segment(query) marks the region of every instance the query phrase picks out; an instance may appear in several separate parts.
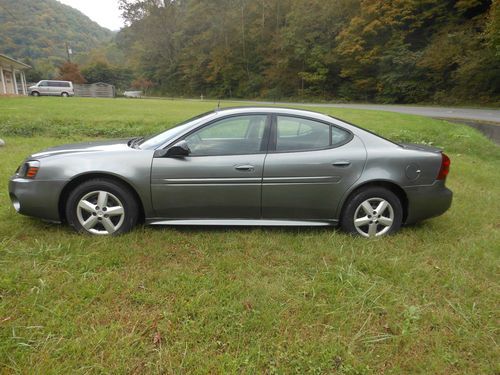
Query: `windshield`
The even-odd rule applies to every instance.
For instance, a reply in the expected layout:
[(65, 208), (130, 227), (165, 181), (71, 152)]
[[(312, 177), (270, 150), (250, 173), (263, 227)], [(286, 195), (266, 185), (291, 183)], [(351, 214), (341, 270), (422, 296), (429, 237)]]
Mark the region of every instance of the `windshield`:
[(215, 115), (215, 112), (211, 111), (197, 116), (189, 119), (161, 133), (144, 139), (137, 145), (142, 149), (155, 149), (167, 143), (194, 125)]

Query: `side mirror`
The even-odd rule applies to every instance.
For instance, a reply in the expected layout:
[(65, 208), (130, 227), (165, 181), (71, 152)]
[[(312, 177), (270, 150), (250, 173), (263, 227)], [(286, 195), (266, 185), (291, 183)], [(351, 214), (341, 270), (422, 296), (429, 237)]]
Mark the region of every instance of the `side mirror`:
[(188, 145), (186, 141), (185, 140), (181, 140), (169, 148), (165, 150), (156, 150), (154, 156), (157, 157), (182, 157), (187, 156), (190, 154), (190, 150)]

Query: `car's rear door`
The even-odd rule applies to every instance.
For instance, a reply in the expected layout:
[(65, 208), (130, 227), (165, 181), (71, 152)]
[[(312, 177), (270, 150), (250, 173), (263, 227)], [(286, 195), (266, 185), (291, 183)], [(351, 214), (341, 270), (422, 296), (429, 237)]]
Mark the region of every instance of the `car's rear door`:
[(164, 157), (153, 158), (151, 187), (154, 210), (158, 217), (172, 219), (259, 219), (261, 214), (261, 190), (263, 168), (267, 147), (270, 124), (270, 116), (266, 114), (251, 114), (226, 117), (215, 120), (184, 137), (190, 148), (190, 155), (182, 158)]
[(346, 130), (325, 122), (303, 117), (277, 115), (273, 117), (269, 152), (266, 158), (264, 167), (262, 197), (262, 219), (323, 220), (335, 220), (337, 207), (344, 193), (360, 176), (366, 160), (366, 151), (363, 142)]

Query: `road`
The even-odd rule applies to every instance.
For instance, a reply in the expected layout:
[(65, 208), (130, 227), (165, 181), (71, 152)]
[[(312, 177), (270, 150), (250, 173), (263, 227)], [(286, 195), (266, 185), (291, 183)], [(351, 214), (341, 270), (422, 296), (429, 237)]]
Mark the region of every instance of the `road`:
[(331, 104), (309, 103), (278, 103), (259, 101), (251, 103), (258, 104), (266, 104), (295, 105), (305, 105), (310, 107), (345, 108), (386, 111), (425, 116), (436, 118), (459, 119), (500, 124), (500, 109), (487, 109), (440, 107), (404, 105), (389, 105), (367, 104)]

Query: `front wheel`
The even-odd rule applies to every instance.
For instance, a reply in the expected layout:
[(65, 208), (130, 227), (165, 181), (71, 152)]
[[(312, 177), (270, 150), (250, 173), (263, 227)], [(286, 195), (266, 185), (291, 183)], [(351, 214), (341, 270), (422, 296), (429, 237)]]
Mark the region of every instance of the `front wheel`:
[(40, 96), (39, 92), (35, 91), (34, 91), (30, 94), (35, 97), (36, 97)]
[(356, 192), (349, 200), (343, 211), (341, 218), (341, 226), (346, 232), (363, 236), (369, 238), (378, 237), (394, 233), (400, 229), (402, 223), (403, 211), (401, 203), (399, 199), (394, 193), (387, 189), (378, 187), (369, 187)]
[(68, 97), (70, 95), (68, 93), (64, 92), (60, 94), (62, 95), (60, 96), (64, 97)]
[(105, 179), (93, 179), (83, 183), (73, 190), (69, 195), (66, 206), (66, 217), (69, 224), (77, 231), (81, 233), (87, 233), (97, 235), (115, 235), (124, 233), (130, 231), (137, 224), (139, 208), (135, 198), (128, 188), (122, 184), (117, 182)]

